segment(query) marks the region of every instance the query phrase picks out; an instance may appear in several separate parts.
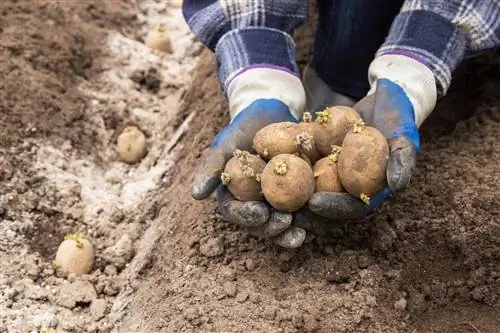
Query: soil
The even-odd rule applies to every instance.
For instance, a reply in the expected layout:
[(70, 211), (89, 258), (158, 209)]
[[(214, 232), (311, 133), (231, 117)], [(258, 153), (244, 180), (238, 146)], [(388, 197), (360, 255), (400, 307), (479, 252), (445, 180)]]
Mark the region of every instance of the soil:
[[(494, 333), (500, 326), (499, 304), (500, 268), (500, 176), (500, 130), (500, 54), (492, 52), (467, 60), (457, 72), (451, 89), (422, 128), (422, 150), (410, 188), (392, 198), (377, 212), (359, 221), (332, 222), (316, 232), (302, 248), (288, 252), (219, 219), (214, 200), (194, 201), (189, 194), (193, 171), (203, 150), (229, 119), (216, 75), (214, 56), (195, 41), (184, 22), (179, 8), (162, 1), (62, 1), (0, 2), (0, 74), (0, 200), (0, 332), (56, 331), (61, 332), (468, 332)], [(67, 233), (82, 232), (91, 240), (97, 255), (91, 272), (83, 276), (66, 275), (51, 266), (59, 244)], [(137, 165), (121, 163), (115, 149), (116, 138), (125, 125), (136, 124), (148, 135), (149, 154)], [(143, 37), (158, 22), (166, 25), (174, 43), (173, 54), (162, 54), (145, 47)], [(296, 33), (299, 64), (303, 66), (311, 49), (314, 19)]]

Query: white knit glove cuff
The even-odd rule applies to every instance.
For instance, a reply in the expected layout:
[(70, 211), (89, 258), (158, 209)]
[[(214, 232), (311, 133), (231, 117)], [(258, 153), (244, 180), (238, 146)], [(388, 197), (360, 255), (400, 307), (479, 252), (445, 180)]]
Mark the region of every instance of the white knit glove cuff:
[(369, 68), (369, 80), (371, 88), (367, 95), (374, 93), (376, 88), (376, 81), (381, 78), (386, 78), (398, 84), (404, 90), (413, 106), (415, 115), (415, 121), (418, 128), (431, 113), (436, 105), (437, 97), (437, 91), (435, 78), (431, 70), (426, 66), (418, 61), (406, 56), (393, 54), (387, 54), (378, 57), (373, 60)]
[(271, 67), (255, 67), (238, 72), (232, 77), (227, 89), (227, 97), (228, 97), (231, 119), (257, 99), (276, 99), (281, 101), (288, 106), (292, 115), (298, 120), (300, 120), (304, 111), (306, 98), (305, 91), (300, 78), (285, 70), (278, 69)]

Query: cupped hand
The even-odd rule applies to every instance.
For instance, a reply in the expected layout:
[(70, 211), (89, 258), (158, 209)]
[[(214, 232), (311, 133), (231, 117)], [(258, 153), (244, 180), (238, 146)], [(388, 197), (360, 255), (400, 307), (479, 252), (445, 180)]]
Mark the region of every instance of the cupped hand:
[(367, 205), (359, 199), (344, 193), (338, 193), (320, 192), (313, 194), (308, 203), (309, 209), (315, 214), (331, 219), (357, 219), (371, 212), (381, 205), (392, 194), (407, 187), (415, 168), (417, 155), (420, 149), (420, 137), (415, 120), (414, 109), (409, 99), (401, 86), (387, 79), (378, 79), (375, 92), (360, 100), (354, 107), (360, 114), (366, 124), (374, 127), (381, 131), (389, 143), (390, 153), (386, 172), (387, 186), (380, 192), (371, 198), (369, 205)]
[(192, 197), (198, 200), (203, 200), (215, 192), (220, 214), (228, 222), (247, 228), (249, 233), (258, 237), (273, 239), (274, 243), (285, 248), (295, 248), (301, 246), (307, 233), (301, 228), (292, 226), (292, 214), (278, 212), (266, 203), (261, 201), (238, 201), (221, 183), (221, 174), (228, 160), (233, 156), (233, 152), (238, 149), (252, 152), (253, 139), (258, 130), (272, 123), (283, 122), (298, 122), (299, 120), (294, 117), (287, 105), (276, 99), (258, 99), (237, 114), (232, 120), (215, 138), (211, 146), (203, 154), (200, 165), (195, 172), (191, 193)]

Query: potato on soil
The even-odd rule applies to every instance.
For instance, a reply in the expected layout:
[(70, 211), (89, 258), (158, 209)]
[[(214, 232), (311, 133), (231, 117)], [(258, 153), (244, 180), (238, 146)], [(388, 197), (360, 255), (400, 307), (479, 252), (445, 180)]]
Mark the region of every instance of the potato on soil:
[(282, 212), (293, 212), (305, 205), (314, 192), (315, 187), (315, 183), (312, 169), (308, 163), (294, 154), (279, 154), (271, 159), (264, 169), (261, 176), (261, 186), (265, 199), (276, 209)]
[(259, 201), (264, 199), (261, 188), (260, 181), (260, 175), (267, 164), (260, 156), (252, 154), (246, 151), (235, 150), (233, 156), (226, 164), (224, 171), (221, 176), (222, 183), (225, 185), (234, 197), (241, 201)]
[(312, 134), (308, 133), (300, 128), (297, 123), (289, 122), (271, 123), (258, 131), (254, 137), (253, 143), (253, 147), (258, 154), (267, 161), (280, 154), (293, 154), (306, 156), (313, 164), (317, 159), (317, 154), (314, 139)]
[(342, 151), (338, 160), (338, 171), (341, 182), (346, 191), (352, 195), (361, 199), (368, 204), (371, 197), (383, 189), (386, 184), (386, 169), (390, 152), (388, 142), (382, 133), (376, 128), (364, 125), (361, 121), (354, 126), (354, 127), (346, 136), (343, 142)]
[(172, 52), (172, 47), (171, 42), (165, 31), (164, 27), (158, 25), (148, 32), (145, 38), (145, 44), (149, 47), (153, 49), (161, 52), (170, 53)]
[(54, 267), (61, 270), (66, 273), (80, 275), (89, 273), (92, 267), (94, 259), (94, 254), (93, 247), (89, 240), (85, 238), (80, 234), (71, 234), (66, 236), (64, 241), (60, 245), (56, 254), (55, 260), (53, 263)]
[(338, 172), (337, 162), (340, 155), (340, 147), (336, 147), (336, 151), (329, 155), (317, 161), (313, 167), (313, 171), (315, 179), (315, 192), (345, 192), (339, 177)]
[(139, 130), (136, 126), (127, 126), (123, 131), (117, 138), (117, 149), (120, 156), (122, 160), (126, 162), (131, 164), (136, 163), (142, 159), (146, 155), (147, 149), (147, 144), (146, 137), (143, 132)]
[(322, 129), (315, 132), (315, 137), (316, 149), (321, 156), (326, 156), (330, 154), (332, 147), (332, 145), (341, 146), (345, 136), (353, 127), (355, 123), (361, 120), (360, 116), (353, 108), (345, 106), (335, 106), (333, 107), (329, 107), (322, 111), (316, 113), (316, 123), (320, 124)]

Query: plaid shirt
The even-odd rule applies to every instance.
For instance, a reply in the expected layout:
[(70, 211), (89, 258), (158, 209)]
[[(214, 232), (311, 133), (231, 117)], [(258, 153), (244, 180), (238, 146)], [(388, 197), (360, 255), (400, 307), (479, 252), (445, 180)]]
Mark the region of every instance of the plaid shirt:
[[(269, 65), (283, 68), (300, 76), (295, 60), (295, 45), (291, 35), (293, 29), (305, 23), (307, 19), (308, 9), (308, 0), (185, 0), (183, 7), (184, 16), (190, 28), (200, 41), (216, 53), (219, 77), (224, 92), (232, 78), (241, 71), (253, 66)], [(406, 0), (399, 13), (396, 17), (386, 40), (377, 52), (376, 56), (387, 54), (402, 54), (413, 58), (427, 65), (435, 75), (439, 97), (445, 94), (451, 82), (452, 73), (466, 55), (499, 46), (500, 42), (500, 0)]]

